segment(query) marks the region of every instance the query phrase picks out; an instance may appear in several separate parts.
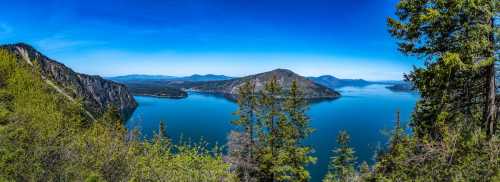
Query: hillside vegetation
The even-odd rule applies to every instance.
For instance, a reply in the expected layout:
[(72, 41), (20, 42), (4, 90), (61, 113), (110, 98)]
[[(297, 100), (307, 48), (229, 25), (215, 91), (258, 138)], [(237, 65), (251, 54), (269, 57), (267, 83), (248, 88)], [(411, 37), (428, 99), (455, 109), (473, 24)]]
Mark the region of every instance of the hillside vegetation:
[[(303, 144), (314, 130), (310, 125), (310, 119), (307, 115), (307, 95), (337, 97), (337, 93), (315, 84), (286, 70), (275, 70), (278, 74), (261, 74), (244, 78), (210, 83), (196, 88), (238, 95), (237, 120), (233, 121), (236, 129), (229, 136), (227, 156), (222, 157), (220, 148), (210, 150), (201, 145), (187, 144), (175, 145), (170, 142), (163, 121), (153, 139), (142, 139), (137, 131), (125, 129), (116, 109), (110, 109), (94, 121), (89, 121), (85, 115), (85, 110), (81, 102), (69, 100), (46, 84), (32, 67), (17, 63), (18, 57), (0, 49), (0, 181), (247, 181), (309, 181), (310, 177), (307, 166), (315, 163), (314, 149)], [(497, 88), (495, 67), (498, 60), (500, 33), (498, 21), (500, 2), (496, 0), (401, 0), (398, 5), (395, 18), (388, 19), (391, 35), (398, 39), (399, 51), (425, 60), (425, 65), (415, 69), (405, 77), (422, 94), (413, 113), (409, 129), (401, 125), (398, 112), (388, 144), (376, 151), (376, 162), (371, 166), (364, 162), (360, 164), (356, 163), (356, 152), (350, 145), (350, 135), (343, 130), (336, 139), (338, 145), (333, 149), (328, 172), (324, 177), (323, 182), (381, 181), (386, 182), (416, 181), (420, 182), (437, 181), (500, 181), (500, 144)], [(363, 114), (363, 111), (353, 111), (353, 114)], [(307, 90), (311, 85), (318, 89)]]
[(91, 122), (85, 118), (84, 111), (81, 103), (70, 101), (56, 92), (42, 81), (40, 75), (30, 67), (17, 64), (17, 58), (4, 50), (0, 51), (0, 181), (163, 181), (234, 181), (234, 175), (229, 172), (229, 165), (223, 161), (219, 151), (208, 150), (201, 145), (172, 145), (164, 133), (159, 131), (154, 139), (147, 141), (140, 140), (138, 132), (133, 131), (127, 131), (117, 114), (117, 110), (110, 110), (95, 122)]

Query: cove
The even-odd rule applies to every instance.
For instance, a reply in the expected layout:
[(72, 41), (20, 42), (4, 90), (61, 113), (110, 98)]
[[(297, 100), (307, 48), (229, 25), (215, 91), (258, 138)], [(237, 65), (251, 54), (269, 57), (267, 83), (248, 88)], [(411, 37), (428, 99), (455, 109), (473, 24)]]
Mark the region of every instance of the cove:
[[(351, 145), (355, 150), (359, 162), (366, 161), (372, 164), (375, 151), (378, 145), (384, 147), (389, 137), (382, 131), (389, 131), (394, 125), (396, 111), (400, 109), (402, 124), (407, 124), (409, 120), (415, 104), (419, 97), (417, 93), (393, 92), (385, 88), (386, 85), (371, 85), (364, 87), (344, 87), (337, 90), (343, 95), (338, 99), (327, 101), (311, 103), (308, 113), (311, 120), (311, 126), (316, 130), (304, 143), (314, 148), (314, 156), (318, 158), (317, 163), (308, 167), (312, 177), (312, 181), (320, 181), (327, 170), (331, 151), (336, 145), (336, 136), (340, 130), (345, 129), (351, 136)], [(190, 141), (197, 142), (202, 140), (212, 145), (224, 145), (227, 140), (227, 135), (233, 127), (230, 122), (237, 119), (233, 114), (237, 108), (237, 104), (221, 96), (198, 93), (190, 93), (186, 99), (172, 99), (138, 96), (134, 96), (139, 105), (125, 126), (130, 129), (137, 128), (145, 138), (151, 137), (158, 129), (160, 121), (165, 121), (167, 125), (167, 133), (174, 143), (182, 141)]]

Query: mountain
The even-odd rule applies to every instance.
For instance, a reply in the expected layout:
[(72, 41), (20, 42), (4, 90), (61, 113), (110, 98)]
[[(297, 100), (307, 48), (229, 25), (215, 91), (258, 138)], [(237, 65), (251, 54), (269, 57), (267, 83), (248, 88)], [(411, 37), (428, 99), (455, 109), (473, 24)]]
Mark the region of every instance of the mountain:
[(112, 77), (107, 77), (106, 79), (121, 83), (139, 82), (150, 81), (154, 81), (169, 80), (177, 78), (177, 77), (172, 76), (156, 75), (148, 75), (134, 74), (132, 75), (128, 75)]
[(322, 85), (331, 89), (337, 89), (343, 87), (349, 86), (354, 87), (363, 87), (374, 84), (378, 84), (389, 85), (385, 87), (392, 91), (397, 92), (414, 92), (415, 90), (408, 83), (402, 80), (397, 80), (375, 81), (369, 81), (361, 79), (342, 79), (329, 75), (322, 75), (324, 76), (314, 77), (309, 77), (307, 78), (321, 85)]
[(208, 74), (204, 75), (195, 74), (190, 76), (177, 78), (171, 80), (188, 81), (195, 82), (212, 81), (219, 81), (233, 79), (233, 77), (231, 77), (223, 75)]
[(187, 97), (187, 92), (181, 89), (174, 87), (168, 86), (173, 83), (180, 84), (198, 82), (216, 81), (227, 80), (232, 79), (232, 77), (221, 75), (208, 74), (204, 75), (194, 74), (194, 75), (183, 77), (168, 76), (158, 75), (129, 75), (114, 77), (110, 77), (111, 80), (127, 85), (133, 95), (152, 96), (158, 97), (173, 98), (182, 98)]
[(233, 78), (228, 76), (222, 75), (209, 74), (203, 75), (198, 74), (194, 74), (190, 76), (180, 77), (173, 76), (155, 75), (129, 75), (112, 77), (108, 77), (108, 79), (121, 83), (127, 84), (130, 83), (135, 83), (156, 82), (161, 82), (182, 81), (196, 82), (205, 81), (213, 81), (228, 80)]
[(324, 86), (317, 84), (308, 79), (297, 74), (289, 70), (283, 69), (276, 69), (276, 70), (234, 79), (218, 81), (198, 82), (191, 82), (177, 83), (173, 82), (169, 83), (169, 86), (178, 88), (183, 89), (187, 89), (196, 91), (230, 95), (237, 95), (239, 87), (243, 85), (246, 81), (250, 80), (255, 83), (257, 92), (263, 90), (265, 83), (269, 81), (274, 77), (276, 77), (279, 83), (285, 90), (289, 90), (290, 87), (293, 80), (296, 80), (301, 88), (304, 92), (305, 98), (310, 99), (319, 99), (336, 98), (341, 95), (337, 92)]
[(0, 48), (7, 50), (18, 57), (19, 63), (21, 65), (31, 66), (34, 69), (39, 72), (45, 82), (56, 91), (70, 100), (76, 102), (76, 100), (81, 99), (89, 117), (93, 119), (99, 116), (112, 106), (118, 109), (121, 117), (125, 120), (130, 116), (137, 106), (137, 103), (129, 92), (125, 85), (106, 80), (100, 77), (77, 73), (63, 64), (57, 62), (47, 57), (28, 45), (23, 43), (3, 45)]
[(309, 77), (307, 78), (319, 84), (332, 89), (336, 89), (342, 87), (348, 86), (361, 87), (369, 85), (374, 83), (361, 79), (340, 79), (330, 75), (322, 75), (324, 76), (314, 77)]

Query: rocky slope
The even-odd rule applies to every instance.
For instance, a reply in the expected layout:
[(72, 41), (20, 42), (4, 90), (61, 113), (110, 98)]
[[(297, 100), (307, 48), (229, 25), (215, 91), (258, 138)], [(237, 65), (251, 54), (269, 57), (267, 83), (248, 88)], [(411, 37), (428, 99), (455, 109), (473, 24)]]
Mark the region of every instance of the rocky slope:
[(263, 90), (265, 83), (272, 79), (274, 77), (276, 77), (279, 83), (283, 87), (285, 91), (289, 89), (291, 85), (292, 81), (296, 80), (301, 88), (304, 92), (305, 98), (310, 99), (327, 99), (336, 98), (340, 96), (338, 92), (316, 83), (289, 70), (283, 69), (277, 69), (272, 71), (271, 71), (249, 76), (227, 80), (218, 81), (200, 82), (184, 82), (178, 83), (174, 82), (169, 84), (169, 86), (183, 89), (187, 89), (196, 91), (223, 94), (237, 95), (239, 87), (243, 85), (247, 80), (251, 80), (255, 83), (257, 92)]
[(64, 65), (53, 60), (45, 56), (27, 44), (20, 43), (18, 44), (1, 45), (0, 47), (18, 56), (20, 64), (27, 64), (38, 70), (46, 82), (58, 92), (65, 96), (69, 99), (73, 101), (81, 98), (85, 107), (88, 112), (89, 117), (95, 118), (107, 110), (111, 105), (120, 111), (120, 116), (125, 120), (128, 118), (137, 106), (137, 103), (129, 92), (126, 86), (110, 81), (104, 79), (98, 76), (94, 76), (77, 73)]

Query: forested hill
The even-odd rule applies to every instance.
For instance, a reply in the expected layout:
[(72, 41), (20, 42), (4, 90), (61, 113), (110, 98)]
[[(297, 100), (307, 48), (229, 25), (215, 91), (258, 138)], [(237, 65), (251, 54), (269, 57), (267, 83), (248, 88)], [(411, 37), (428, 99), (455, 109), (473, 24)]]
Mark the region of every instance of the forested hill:
[(61, 94), (66, 96), (68, 99), (73, 100), (81, 99), (90, 117), (97, 117), (111, 107), (117, 108), (122, 118), (125, 119), (130, 116), (133, 111), (137, 107), (137, 103), (129, 92), (126, 86), (112, 81), (106, 80), (98, 76), (93, 76), (74, 72), (73, 70), (60, 63), (49, 58), (28, 45), (23, 43), (3, 45), (0, 48), (16, 56), (18, 65), (21, 65), (33, 67), (45, 81)]
[(169, 86), (179, 88), (205, 92), (224, 94), (237, 95), (240, 87), (244, 85), (247, 80), (254, 83), (256, 92), (263, 90), (265, 83), (274, 78), (282, 85), (284, 91), (290, 90), (292, 81), (297, 81), (297, 83), (304, 93), (304, 98), (309, 99), (330, 99), (339, 97), (341, 95), (334, 90), (321, 85), (314, 82), (287, 69), (278, 69), (266, 72), (234, 79), (218, 81), (198, 82), (183, 82), (177, 83), (175, 82), (169, 83)]

